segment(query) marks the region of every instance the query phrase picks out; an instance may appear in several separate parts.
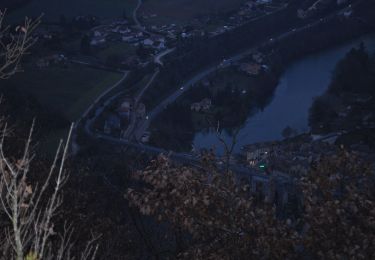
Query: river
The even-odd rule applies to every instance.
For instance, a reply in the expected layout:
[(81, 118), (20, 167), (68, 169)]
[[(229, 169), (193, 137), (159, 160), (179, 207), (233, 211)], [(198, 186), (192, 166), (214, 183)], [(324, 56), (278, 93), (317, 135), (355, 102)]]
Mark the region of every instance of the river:
[[(308, 56), (295, 62), (288, 67), (281, 77), (272, 100), (265, 109), (250, 116), (240, 130), (237, 139), (238, 141), (234, 152), (238, 152), (243, 145), (259, 142), (278, 140), (282, 139), (282, 130), (287, 126), (297, 130), (298, 133), (309, 132), (308, 121), (308, 114), (314, 98), (324, 93), (328, 86), (331, 80), (332, 73), (338, 61), (342, 59), (349, 50), (354, 47), (358, 47), (362, 41), (370, 53), (375, 53), (375, 34), (371, 34), (322, 52)], [(223, 151), (222, 146), (215, 133), (211, 132), (205, 133), (201, 132), (195, 134), (193, 145), (195, 149), (215, 147), (219, 155)], [(222, 136), (226, 142), (230, 143), (232, 139), (230, 135), (223, 131)]]

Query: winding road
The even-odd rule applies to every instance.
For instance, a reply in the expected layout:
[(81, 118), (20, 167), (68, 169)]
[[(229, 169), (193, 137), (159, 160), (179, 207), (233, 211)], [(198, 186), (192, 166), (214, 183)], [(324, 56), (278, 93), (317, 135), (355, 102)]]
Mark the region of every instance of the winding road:
[[(335, 11), (333, 14), (317, 20), (314, 22), (288, 31), (283, 33), (247, 50), (232, 56), (228, 58), (223, 62), (214, 65), (204, 70), (185, 82), (173, 93), (166, 98), (150, 112), (144, 120), (137, 123), (135, 119), (128, 129), (128, 133), (125, 135), (126, 139), (122, 139), (105, 135), (100, 133), (93, 133), (89, 122), (86, 126), (85, 129), (88, 135), (94, 138), (120, 145), (125, 145), (152, 154), (168, 153), (173, 160), (174, 160), (186, 163), (195, 164), (199, 163), (200, 159), (191, 154), (169, 152), (164, 149), (131, 141), (134, 136), (138, 141), (149, 126), (151, 121), (169, 105), (174, 102), (184, 93), (191, 88), (198, 82), (216, 70), (230, 66), (233, 63), (239, 61), (256, 50), (260, 47), (279, 41), (288, 36), (302, 31), (324, 22), (339, 14)], [(238, 165), (230, 165), (230, 168), (236, 172), (248, 176), (253, 176), (260, 179), (269, 179), (269, 176), (266, 176), (246, 167)], [(159, 70), (156, 70), (151, 79), (139, 93), (135, 99), (139, 101), (145, 92), (159, 73)], [(173, 49), (167, 50), (155, 57), (154, 62), (157, 64), (162, 65), (162, 58), (173, 51)], [(133, 16), (135, 22), (139, 28), (144, 30), (137, 18), (137, 12), (143, 2), (139, 0), (137, 7), (134, 11)], [(290, 182), (290, 178), (281, 175), (276, 177), (282, 182), (289, 180)], [(102, 110), (98, 109), (96, 112), (96, 116), (100, 114)], [(106, 100), (105, 105), (109, 105), (110, 101)], [(93, 105), (86, 114), (95, 106)], [(101, 95), (102, 97), (106, 95)]]
[(134, 128), (137, 122), (137, 117), (136, 112), (137, 106), (138, 108), (139, 101), (142, 97), (145, 92), (152, 84), (154, 80), (158, 75), (160, 72), (159, 68), (157, 68), (152, 76), (145, 86), (141, 89), (134, 99), (133, 112), (132, 110), (130, 123), (129, 125), (123, 136), (124, 139), (131, 139)]
[(148, 33), (145, 29), (141, 24), (138, 18), (138, 15), (137, 14), (143, 2), (141, 1), (143, 0), (138, 0), (137, 5), (133, 12), (133, 21), (135, 22), (136, 26), (138, 29)]

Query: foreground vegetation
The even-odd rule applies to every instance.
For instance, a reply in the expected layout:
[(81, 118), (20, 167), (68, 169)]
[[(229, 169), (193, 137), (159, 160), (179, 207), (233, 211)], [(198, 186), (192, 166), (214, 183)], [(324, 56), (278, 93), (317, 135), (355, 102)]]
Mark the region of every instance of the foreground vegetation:
[(313, 132), (317, 134), (324, 134), (344, 131), (358, 135), (353, 141), (357, 142), (361, 141), (372, 147), (375, 147), (374, 135), (367, 133), (366, 129), (374, 129), (375, 117), (374, 113), (375, 105), (375, 80), (374, 76), (375, 62), (375, 58), (366, 51), (365, 47), (362, 43), (358, 48), (353, 49), (338, 63), (334, 72), (332, 81), (326, 93), (316, 99), (311, 108), (309, 122)]
[[(175, 165), (163, 155), (150, 163), (149, 157), (137, 151), (133, 152), (113, 145), (90, 142), (77, 156), (68, 158), (68, 146), (61, 143), (55, 160), (50, 163), (32, 152), (33, 143), (22, 120), (28, 115), (40, 115), (44, 107), (28, 106), (15, 96), (16, 102), (9, 105), (8, 111), (21, 110), (18, 117), (12, 119), (17, 127), (7, 128), (5, 122), (1, 120), (0, 165), (0, 258), (21, 260), (54, 259), (69, 259), (74, 256), (81, 259), (91, 259), (96, 256), (102, 259), (175, 259), (179, 258), (194, 259), (299, 259), (303, 258), (356, 259), (373, 259), (375, 250), (375, 195), (374, 166), (362, 161), (357, 155), (342, 150), (339, 154), (312, 163), (308, 176), (290, 183), (288, 191), (295, 198), (286, 204), (278, 203), (277, 180), (270, 177), (266, 194), (250, 188), (250, 183), (229, 171), (216, 168), (214, 155), (203, 154), (201, 167)], [(13, 75), (24, 53), (23, 48), (13, 60), (0, 59), (0, 73), (6, 77)], [(28, 31), (27, 27), (17, 32), (15, 39), (22, 39)], [(346, 89), (345, 81), (336, 85), (334, 89)], [(52, 120), (55, 115), (46, 113), (46, 120)], [(99, 237), (100, 246), (97, 252), (95, 242)], [(1, 56), (7, 53), (8, 49), (0, 49)], [(69, 181), (65, 169), (72, 171)], [(74, 220), (74, 227), (64, 224)], [(69, 231), (76, 230), (74, 235)]]

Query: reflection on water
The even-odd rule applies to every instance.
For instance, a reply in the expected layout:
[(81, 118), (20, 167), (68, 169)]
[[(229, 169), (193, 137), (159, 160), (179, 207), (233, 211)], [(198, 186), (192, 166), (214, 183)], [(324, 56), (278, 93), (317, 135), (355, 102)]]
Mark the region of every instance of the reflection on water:
[[(371, 53), (375, 52), (375, 35), (368, 35), (330, 50), (309, 56), (294, 63), (288, 68), (282, 76), (275, 92), (274, 98), (265, 109), (249, 117), (239, 133), (238, 138), (238, 142), (235, 150), (238, 151), (242, 145), (258, 142), (267, 141), (278, 140), (282, 139), (281, 132), (287, 125), (300, 132), (308, 132), (308, 112), (314, 98), (324, 93), (330, 82), (332, 73), (338, 61), (343, 58), (350, 49), (358, 46), (360, 42), (364, 42), (367, 49)], [(211, 132), (207, 133), (196, 133), (194, 140), (194, 147), (197, 149), (215, 147), (218, 153), (222, 153), (222, 147), (215, 133)], [(222, 132), (223, 137), (227, 142), (231, 142), (231, 137), (228, 133)]]

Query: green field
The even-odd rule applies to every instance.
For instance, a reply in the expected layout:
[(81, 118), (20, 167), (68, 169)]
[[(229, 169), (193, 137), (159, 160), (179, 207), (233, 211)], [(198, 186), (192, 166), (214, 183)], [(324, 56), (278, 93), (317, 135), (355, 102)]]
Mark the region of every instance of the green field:
[(19, 73), (5, 82), (8, 86), (17, 88), (29, 94), (37, 99), (46, 108), (61, 114), (71, 121), (75, 121), (104, 90), (110, 87), (123, 76), (120, 74), (109, 72), (83, 67), (76, 65), (70, 65), (69, 68), (53, 68), (39, 69), (28, 66), (25, 67), (25, 72)]
[(140, 14), (150, 15), (154, 14), (158, 15), (154, 18), (151, 18), (144, 21), (148, 24), (166, 24), (170, 23), (181, 24), (186, 22), (195, 17), (202, 15), (223, 13), (238, 9), (245, 1), (243, 0), (173, 0), (145, 0), (143, 5), (140, 10)]
[(111, 55), (115, 55), (120, 57), (124, 57), (134, 55), (137, 48), (127, 43), (120, 42), (120, 43), (111, 44), (109, 47), (102, 50), (97, 53), (96, 54), (98, 58), (105, 62)]
[(44, 12), (44, 21), (59, 21), (59, 18), (62, 14), (69, 18), (79, 15), (86, 15), (90, 14), (105, 18), (114, 18), (122, 16), (122, 15), (125, 10), (129, 18), (131, 16), (132, 12), (136, 5), (137, 0), (33, 0), (20, 9), (13, 11), (9, 18), (12, 21), (16, 21), (26, 16), (30, 17), (39, 15)]

